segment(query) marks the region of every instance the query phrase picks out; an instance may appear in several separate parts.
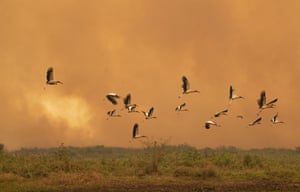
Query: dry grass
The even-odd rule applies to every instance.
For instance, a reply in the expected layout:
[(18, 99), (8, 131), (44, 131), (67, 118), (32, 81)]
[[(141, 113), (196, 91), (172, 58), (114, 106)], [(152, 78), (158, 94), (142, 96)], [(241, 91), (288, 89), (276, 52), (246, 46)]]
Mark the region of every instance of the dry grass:
[[(155, 142), (149, 142), (144, 149), (132, 149), (108, 148), (101, 146), (86, 148), (62, 147), (51, 149), (24, 149), (13, 152), (1, 152), (0, 157), (0, 191), (10, 192), (31, 191), (29, 192), (42, 191), (154, 191), (210, 191), (238, 190), (249, 191), (244, 186), (255, 189), (285, 190), (294, 189), (300, 185), (300, 153), (296, 150), (267, 149), (243, 151), (234, 148), (198, 149), (185, 145), (175, 146), (169, 146)], [(270, 182), (274, 187), (269, 186)]]

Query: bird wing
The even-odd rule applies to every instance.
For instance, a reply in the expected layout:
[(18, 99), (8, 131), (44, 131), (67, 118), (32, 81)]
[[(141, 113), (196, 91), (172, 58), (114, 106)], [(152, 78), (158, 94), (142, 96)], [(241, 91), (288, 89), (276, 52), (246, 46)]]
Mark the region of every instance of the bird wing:
[(214, 114), (215, 117), (218, 117), (222, 114), (224, 114), (228, 112), (228, 109), (224, 109), (226, 110), (223, 110)]
[(278, 117), (278, 111), (274, 116), (272, 120), (274, 121), (272, 122), (276, 122), (276, 121)]
[(266, 95), (265, 91), (262, 91), (260, 95), (260, 99), (257, 100), (257, 102), (259, 106), (259, 108), (263, 108), (262, 107), (266, 102)]
[(253, 125), (258, 123), (263, 119), (261, 117), (257, 118), (254, 122), (253, 120), (253, 124), (252, 122)]
[(232, 99), (234, 90), (232, 86), (230, 84), (229, 95), (229, 99)]
[(121, 98), (120, 97), (117, 93), (109, 93), (106, 95), (110, 95), (117, 98)]
[(184, 107), (186, 104), (187, 103), (184, 103), (180, 105), (180, 108)]
[(151, 107), (148, 113), (148, 116), (151, 117), (153, 113), (154, 109), (155, 108)]
[(230, 110), (226, 109), (222, 111), (222, 113), (226, 113)]
[(219, 117), (220, 116), (220, 112), (218, 112), (214, 114), (214, 117)]
[(108, 95), (110, 94), (106, 95), (106, 97), (112, 104), (116, 105), (117, 103), (116, 97), (115, 97), (112, 95)]
[(111, 112), (111, 115), (113, 115), (116, 111), (114, 108)]
[(205, 124), (205, 128), (208, 129), (210, 128), (210, 124), (206, 122)]
[(139, 124), (135, 123), (133, 129), (133, 138), (138, 135), (138, 125)]
[(217, 125), (217, 123), (213, 121), (210, 120), (208, 121), (205, 122), (211, 125)]
[(264, 91), (262, 91), (261, 96), (262, 103), (263, 105), (266, 104), (266, 92)]
[(266, 104), (267, 105), (271, 105), (278, 101), (278, 98), (276, 98)]
[(131, 102), (131, 94), (128, 94), (124, 99), (124, 103), (126, 108), (128, 104), (129, 105)]
[(185, 93), (188, 89), (189, 91), (189, 84), (188, 79), (184, 76), (183, 75), (182, 80), (183, 82), (182, 87)]
[(49, 81), (53, 80), (54, 76), (53, 78), (53, 68), (51, 67), (49, 67), (47, 71), (47, 73), (46, 77), (47, 81)]
[(149, 117), (148, 116), (148, 113), (144, 111), (141, 112), (144, 114), (145, 118)]

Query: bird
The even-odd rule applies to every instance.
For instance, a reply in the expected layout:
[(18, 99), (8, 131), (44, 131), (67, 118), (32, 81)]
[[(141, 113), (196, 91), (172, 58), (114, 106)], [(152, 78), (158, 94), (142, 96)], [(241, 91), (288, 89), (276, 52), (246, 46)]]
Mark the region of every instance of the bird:
[(139, 113), (139, 111), (135, 110), (137, 106), (136, 104), (131, 104), (133, 105), (130, 105), (127, 107), (128, 113), (135, 112)]
[(51, 85), (64, 84), (60, 81), (56, 80), (54, 80), (54, 71), (53, 67), (49, 67), (46, 74), (46, 84)]
[(184, 108), (186, 105), (185, 101), (184, 103), (183, 103), (179, 105), (175, 108), (175, 111), (188, 111), (188, 109), (184, 109)]
[(106, 97), (113, 105), (117, 105), (117, 99), (121, 98), (120, 97), (118, 94), (114, 93), (108, 93), (106, 96)]
[(149, 110), (149, 112), (142, 111), (143, 115), (144, 113), (145, 119), (149, 119), (156, 118), (155, 116), (152, 116), (154, 111), (154, 107), (151, 107)]
[(235, 89), (231, 86), (233, 85), (230, 85), (229, 94), (229, 99), (230, 105), (232, 101), (235, 100), (239, 99), (243, 99), (244, 97), (237, 95), (233, 92), (235, 92)]
[(124, 98), (123, 102), (124, 100), (125, 107), (128, 111), (129, 113), (132, 112), (140, 112), (135, 110), (135, 108), (138, 106), (135, 104), (131, 104), (131, 94), (126, 94), (128, 95)]
[(223, 110), (214, 114), (214, 117), (219, 117), (221, 115), (227, 115), (227, 112), (230, 110), (226, 109), (224, 110)]
[[(114, 109), (112, 110), (107, 112), (107, 115), (111, 117), (121, 117), (121, 115), (119, 115), (115, 114), (116, 110)], [(107, 119), (108, 119), (108, 118), (107, 117)]]
[(242, 115), (238, 115), (235, 117), (242, 119), (245, 117)]
[(278, 117), (278, 112), (272, 117), (271, 121), (273, 124), (284, 123), (284, 122), (279, 120)]
[(183, 94), (198, 93), (200, 92), (197, 90), (190, 90), (190, 87), (189, 82), (186, 76), (182, 76), (182, 82), (183, 82), (182, 86), (183, 90)]
[(257, 103), (259, 106), (260, 112), (259, 110), (258, 116), (259, 114), (262, 110), (270, 108), (274, 108), (275, 106), (275, 104), (278, 100), (278, 98), (276, 98), (267, 103), (266, 102), (266, 92), (263, 90), (260, 95), (260, 97), (257, 101)]
[(213, 125), (219, 127), (221, 126), (216, 123), (216, 122), (209, 120), (205, 122), (204, 127), (207, 129), (209, 129), (211, 125)]
[(253, 126), (257, 124), (261, 124), (261, 122), (262, 118), (260, 117), (255, 120), (249, 123), (248, 126)]
[(135, 139), (147, 137), (143, 135), (139, 135), (139, 126), (136, 122), (133, 127), (133, 130), (132, 135), (133, 133), (132, 138)]

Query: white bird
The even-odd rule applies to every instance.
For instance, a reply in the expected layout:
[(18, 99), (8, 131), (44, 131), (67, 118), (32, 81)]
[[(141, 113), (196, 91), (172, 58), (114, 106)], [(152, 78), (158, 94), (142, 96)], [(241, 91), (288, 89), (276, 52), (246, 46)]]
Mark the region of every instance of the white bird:
[(46, 74), (46, 84), (51, 85), (64, 84), (60, 81), (56, 80), (54, 80), (54, 72), (53, 67), (49, 67)]
[[(115, 109), (112, 110), (107, 112), (107, 115), (111, 117), (120, 117), (122, 116), (118, 114), (114, 114), (117, 112), (116, 111)], [(107, 117), (107, 119), (108, 119), (108, 118)]]
[(152, 106), (149, 110), (149, 112), (142, 111), (143, 115), (144, 113), (145, 119), (150, 119), (155, 118), (157, 117), (153, 116), (154, 109)]
[(183, 103), (179, 105), (175, 108), (175, 111), (187, 111), (189, 110), (183, 108), (186, 106), (186, 103)]
[(284, 123), (284, 122), (279, 120), (278, 117), (278, 112), (272, 117), (271, 121), (273, 124)]
[(227, 114), (229, 110), (228, 109), (224, 109), (226, 110), (223, 110), (214, 114), (214, 117), (219, 117), (221, 115), (227, 115)]
[(233, 100), (241, 99), (245, 98), (241, 96), (235, 94), (235, 89), (231, 86), (233, 85), (230, 85), (229, 94), (229, 100), (230, 104)]
[(262, 118), (261, 117), (257, 118), (257, 119), (253, 121), (248, 124), (249, 126), (253, 126), (257, 124), (261, 124), (261, 122)]
[(127, 109), (129, 113), (132, 112), (140, 112), (135, 110), (135, 108), (138, 106), (135, 104), (131, 104), (131, 94), (128, 94), (124, 99), (125, 108)]
[(139, 111), (135, 110), (137, 106), (136, 104), (131, 104), (133, 105), (130, 105), (127, 107), (128, 113), (135, 112), (139, 113)]
[(114, 105), (118, 104), (117, 103), (117, 99), (118, 99), (121, 97), (115, 93), (108, 93), (106, 96), (107, 99)]
[(133, 130), (132, 135), (133, 133), (132, 138), (135, 139), (147, 137), (143, 135), (139, 135), (139, 126), (136, 122), (133, 127)]
[(216, 122), (209, 120), (210, 121), (206, 121), (204, 125), (205, 128), (207, 129), (211, 128), (209, 127), (213, 125), (219, 127), (221, 126), (216, 123)]
[(267, 103), (266, 102), (266, 92), (263, 90), (260, 95), (260, 97), (257, 101), (260, 110), (258, 114), (262, 111), (262, 110), (270, 108), (274, 108), (275, 107), (275, 103), (278, 101), (278, 98), (276, 98)]
[(190, 90), (190, 87), (188, 79), (184, 76), (182, 76), (182, 82), (183, 82), (182, 86), (183, 90), (183, 94), (198, 93), (200, 92), (197, 90)]

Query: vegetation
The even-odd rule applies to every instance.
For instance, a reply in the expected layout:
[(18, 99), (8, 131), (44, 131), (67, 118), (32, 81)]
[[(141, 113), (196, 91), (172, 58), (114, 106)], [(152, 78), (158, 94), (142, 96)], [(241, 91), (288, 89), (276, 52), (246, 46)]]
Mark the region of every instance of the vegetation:
[(293, 184), (293, 186), (300, 187), (300, 158), (299, 147), (294, 150), (290, 149), (263, 149), (241, 150), (234, 147), (226, 147), (197, 149), (186, 144), (175, 146), (166, 145), (167, 142), (146, 140), (148, 141), (144, 141), (145, 148), (141, 149), (134, 149), (98, 146), (90, 147), (67, 147), (62, 145), (56, 148), (41, 149), (37, 148), (29, 149), (22, 149), (15, 151), (4, 151), (4, 145), (0, 145), (0, 191), (66, 191), (76, 189), (76, 191), (83, 191), (88, 188), (92, 191), (100, 191), (96, 189), (104, 191), (113, 191), (111, 190), (104, 190), (110, 184), (115, 186), (128, 183), (138, 182), (145, 183), (153, 182), (155, 186), (172, 182), (180, 183), (185, 182), (190, 185), (190, 181), (202, 186), (212, 186), (215, 191), (218, 185), (215, 183), (235, 183), (239, 184), (263, 182)]

